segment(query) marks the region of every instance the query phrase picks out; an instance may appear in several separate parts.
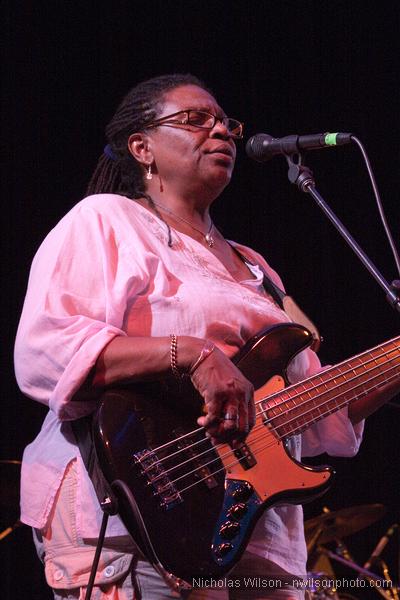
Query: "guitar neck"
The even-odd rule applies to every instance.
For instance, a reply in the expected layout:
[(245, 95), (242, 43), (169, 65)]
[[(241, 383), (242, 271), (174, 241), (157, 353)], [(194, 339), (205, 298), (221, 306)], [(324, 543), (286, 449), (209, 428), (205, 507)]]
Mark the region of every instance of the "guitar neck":
[(261, 401), (261, 406), (266, 420), (280, 438), (283, 438), (300, 433), (321, 419), (337, 411), (355, 400), (365, 396), (373, 390), (379, 388), (387, 382), (400, 376), (400, 335), (372, 349), (366, 351), (339, 364), (329, 368), (299, 383), (289, 386), (282, 391)]

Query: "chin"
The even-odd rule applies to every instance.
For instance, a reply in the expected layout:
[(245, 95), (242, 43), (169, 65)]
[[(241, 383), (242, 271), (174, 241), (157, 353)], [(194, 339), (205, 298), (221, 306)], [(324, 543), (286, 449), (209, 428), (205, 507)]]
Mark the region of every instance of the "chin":
[(220, 180), (224, 187), (230, 183), (232, 176), (232, 169), (227, 170), (226, 168), (224, 169), (221, 168), (219, 173), (218, 175)]
[(214, 172), (207, 180), (207, 187), (215, 192), (215, 198), (219, 195), (230, 182), (232, 173), (221, 169), (218, 173)]

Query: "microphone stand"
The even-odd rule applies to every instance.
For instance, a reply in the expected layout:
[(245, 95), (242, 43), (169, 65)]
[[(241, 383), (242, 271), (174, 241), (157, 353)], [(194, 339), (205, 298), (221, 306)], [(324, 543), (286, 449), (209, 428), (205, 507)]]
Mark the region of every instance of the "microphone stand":
[[(316, 188), (313, 174), (310, 168), (306, 166), (302, 163), (303, 158), (301, 152), (295, 155), (291, 154), (285, 155), (289, 166), (288, 172), (288, 176), (290, 183), (295, 184), (301, 192), (308, 193), (312, 196), (318, 205), (335, 227), (377, 282), (386, 293), (386, 298), (394, 309), (400, 313), (400, 300), (399, 296), (400, 288), (400, 280), (394, 280), (390, 286), (380, 272), (358, 244), (340, 220), (325, 201)], [(298, 157), (297, 163), (293, 161), (294, 156)]]

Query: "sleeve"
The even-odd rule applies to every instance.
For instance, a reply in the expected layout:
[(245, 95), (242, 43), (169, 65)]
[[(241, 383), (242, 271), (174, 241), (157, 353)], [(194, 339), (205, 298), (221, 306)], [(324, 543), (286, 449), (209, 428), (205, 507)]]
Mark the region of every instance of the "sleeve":
[(78, 400), (73, 397), (88, 377), (101, 351), (115, 336), (126, 335), (122, 328), (127, 294), (135, 294), (140, 287), (141, 275), (133, 266), (128, 278), (123, 276), (121, 262), (122, 248), (109, 221), (90, 205), (77, 206), (63, 218), (47, 237), (39, 249), (32, 264), (27, 291), (15, 345), (15, 368), (17, 381), (22, 391), (28, 396), (47, 405), (62, 420), (73, 420), (93, 411), (96, 400)]
[(364, 427), (364, 421), (353, 425), (348, 417), (347, 407), (323, 419), (307, 430), (302, 437), (302, 456), (315, 456), (325, 452), (332, 456), (351, 457), (356, 455), (361, 444)]
[[(346, 407), (334, 413), (325, 417), (310, 427), (302, 435), (302, 456), (315, 456), (324, 453), (334, 456), (340, 456), (353, 457), (358, 451), (361, 443), (364, 426), (364, 421), (353, 426), (348, 416), (348, 408)], [(307, 349), (296, 356), (289, 366), (288, 373), (290, 382), (295, 383), (313, 375), (329, 367), (328, 366), (322, 367), (317, 354), (311, 350)]]
[[(304, 432), (302, 436), (302, 456), (315, 456), (324, 453), (334, 456), (351, 457), (357, 454), (361, 443), (364, 427), (364, 421), (353, 426), (348, 416), (348, 408), (346, 407), (320, 420)], [(315, 353), (307, 349), (307, 376), (317, 373), (322, 370), (319, 359)]]

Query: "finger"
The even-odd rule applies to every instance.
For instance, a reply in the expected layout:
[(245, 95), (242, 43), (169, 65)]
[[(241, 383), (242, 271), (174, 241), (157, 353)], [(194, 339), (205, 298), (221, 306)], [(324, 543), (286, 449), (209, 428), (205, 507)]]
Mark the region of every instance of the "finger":
[(251, 392), (249, 392), (248, 385), (243, 386), (243, 382), (239, 382), (239, 386), (238, 384), (235, 391), (236, 396), (235, 401), (235, 405), (237, 406), (236, 419), (236, 429), (241, 436), (246, 435), (249, 431), (250, 427), (249, 402), (249, 397), (251, 397)]
[[(227, 398), (225, 394), (225, 400), (222, 405), (222, 412), (221, 416), (223, 421), (222, 425), (225, 432), (236, 432), (239, 427), (239, 400), (237, 396), (237, 392), (234, 390), (230, 390), (229, 398)], [(234, 392), (234, 395), (231, 393)]]
[(252, 389), (248, 401), (248, 415), (249, 429), (253, 428), (256, 422), (256, 408), (254, 400), (254, 393)]
[(197, 419), (197, 423), (201, 426), (207, 429), (214, 428), (218, 428), (221, 422), (221, 418), (212, 418), (208, 415), (200, 417)]
[(245, 398), (241, 404), (240, 403), (240, 408), (238, 417), (238, 428), (239, 432), (243, 435), (246, 435), (249, 431), (248, 408), (248, 406), (246, 401)]
[(219, 406), (219, 402), (218, 403), (215, 399), (205, 402), (204, 409), (205, 414), (197, 418), (197, 422), (199, 425), (207, 429), (208, 432), (212, 432), (213, 435), (218, 433), (220, 426), (221, 420), (220, 413), (221, 415), (221, 410)]

